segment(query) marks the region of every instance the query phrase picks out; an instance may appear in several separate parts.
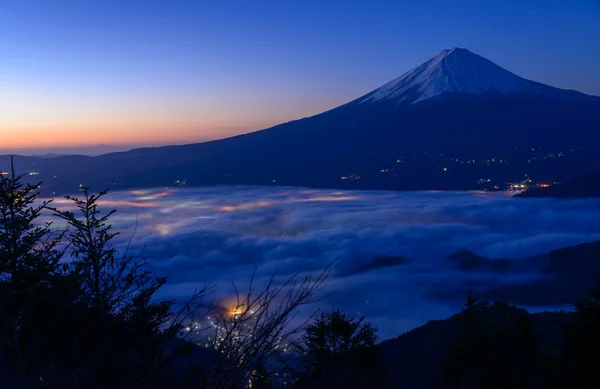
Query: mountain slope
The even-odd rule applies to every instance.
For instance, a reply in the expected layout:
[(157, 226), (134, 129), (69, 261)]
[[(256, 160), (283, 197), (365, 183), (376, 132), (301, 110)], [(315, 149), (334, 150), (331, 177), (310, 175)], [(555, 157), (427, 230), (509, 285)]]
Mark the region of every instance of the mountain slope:
[[(507, 153), (530, 146), (575, 148), (583, 144), (600, 144), (600, 98), (554, 88), (523, 79), (464, 49), (444, 50), (401, 77), (362, 97), (329, 111), (307, 118), (286, 123), (264, 130), (216, 141), (188, 145), (141, 149), (89, 158), (61, 157), (37, 161), (25, 160), (23, 164), (39, 171), (41, 179), (59, 191), (73, 191), (82, 183), (95, 188), (109, 185), (115, 188), (162, 186), (185, 181), (187, 185), (261, 184), (374, 189), (470, 189), (475, 180), (491, 174), (500, 182), (533, 173), (543, 176), (561, 172), (561, 179), (568, 178), (571, 171), (585, 172), (588, 166), (598, 162), (583, 160), (537, 167), (515, 163), (489, 168), (483, 165), (475, 168), (456, 165), (446, 171), (438, 164), (455, 163), (449, 160), (507, 158)], [(380, 172), (398, 160), (404, 161), (412, 153), (429, 153), (423, 160), (401, 166), (393, 164), (394, 172), (384, 177)], [(440, 161), (431, 162), (431, 154), (446, 156)], [(362, 179), (341, 180), (352, 173)]]
[[(587, 291), (597, 279), (595, 274), (600, 268), (600, 241), (597, 241), (552, 251), (539, 256), (507, 261), (501, 266), (492, 263), (499, 261), (480, 257), (468, 252), (460, 252), (456, 258), (449, 258), (463, 271), (489, 271), (503, 274), (508, 271), (515, 273), (519, 267), (540, 269), (544, 277), (524, 286), (522, 281), (482, 293), (476, 289), (472, 291), (483, 301), (498, 301), (506, 299), (511, 304), (542, 307), (567, 306), (576, 298)], [(392, 339), (384, 341), (378, 346), (385, 359), (390, 365), (390, 386), (396, 388), (439, 388), (444, 355), (461, 330), (461, 316), (463, 312), (444, 320), (432, 320), (421, 326)], [(529, 314), (521, 308), (509, 307), (510, 317), (525, 315), (531, 319), (542, 356), (549, 357), (560, 352), (560, 343), (563, 339), (563, 327), (570, 319), (570, 313), (556, 311)], [(495, 303), (482, 309), (481, 314), (486, 316), (488, 325), (494, 326), (505, 323), (503, 315), (497, 315), (498, 310), (493, 307), (503, 307), (504, 304)], [(464, 292), (450, 297), (455, 305), (466, 297), (468, 284)]]
[[(434, 389), (442, 387), (443, 366), (445, 355), (461, 331), (465, 313), (459, 313), (445, 320), (432, 320), (423, 325), (397, 337), (380, 343), (378, 347), (384, 359), (389, 365), (389, 371), (388, 382), (390, 387), (402, 389)], [(497, 330), (506, 327), (515, 326), (519, 319), (527, 319), (531, 322), (533, 331), (537, 339), (540, 356), (547, 358), (557, 355), (560, 343), (563, 339), (563, 327), (571, 319), (570, 315), (564, 312), (547, 312), (531, 314), (520, 308), (497, 302), (479, 308), (478, 316), (485, 320), (488, 326)], [(538, 387), (548, 387), (549, 382), (545, 382)], [(494, 350), (493, 355), (500, 351)], [(514, 355), (515, 359), (521, 355)], [(546, 378), (552, 376), (548, 374)]]
[(593, 172), (594, 173), (563, 183), (546, 188), (537, 188), (525, 191), (517, 195), (517, 197), (528, 197), (533, 198), (540, 197), (563, 198), (595, 198), (600, 197), (600, 171)]

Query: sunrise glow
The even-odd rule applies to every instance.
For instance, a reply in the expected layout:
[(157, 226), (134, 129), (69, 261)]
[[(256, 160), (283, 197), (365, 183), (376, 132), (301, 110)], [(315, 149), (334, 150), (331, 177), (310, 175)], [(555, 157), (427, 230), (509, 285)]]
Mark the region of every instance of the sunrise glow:
[[(536, 14), (527, 3), (514, 7), (510, 14), (492, 12), (486, 3), (471, 4), (465, 14), (450, 3), (441, 2), (433, 15), (427, 6), (392, 3), (377, 8), (366, 3), (346, 4), (341, 13), (339, 6), (265, 2), (258, 5), (239, 1), (226, 5), (187, 1), (167, 9), (158, 3), (132, 2), (71, 2), (63, 8), (46, 2), (8, 2), (0, 8), (0, 85), (0, 150), (72, 148), (103, 144), (133, 146), (193, 143), (244, 133), (323, 112), (356, 98), (406, 71), (439, 49), (461, 45), (502, 60), (502, 65), (543, 82), (600, 95), (596, 72), (599, 57), (582, 46), (593, 38), (585, 27), (594, 25), (593, 13), (574, 4), (569, 12), (550, 9)], [(470, 17), (483, 21), (481, 25), (464, 21)], [(505, 41), (519, 42), (507, 51)], [(578, 15), (566, 21), (564, 14)], [(545, 70), (540, 73), (540, 62), (545, 63)]]

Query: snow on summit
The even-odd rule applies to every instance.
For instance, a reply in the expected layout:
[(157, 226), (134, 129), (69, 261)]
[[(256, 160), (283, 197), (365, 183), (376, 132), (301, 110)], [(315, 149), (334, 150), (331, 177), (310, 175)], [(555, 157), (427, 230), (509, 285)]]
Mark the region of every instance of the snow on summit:
[(485, 58), (460, 47), (440, 51), (420, 65), (401, 76), (370, 93), (360, 100), (359, 103), (374, 102), (390, 99), (396, 100), (400, 103), (407, 99), (411, 99), (413, 103), (429, 99), (444, 93), (451, 92), (478, 94), (493, 90), (501, 93), (514, 92), (538, 92), (542, 89), (551, 88), (539, 83), (524, 79), (504, 69)]

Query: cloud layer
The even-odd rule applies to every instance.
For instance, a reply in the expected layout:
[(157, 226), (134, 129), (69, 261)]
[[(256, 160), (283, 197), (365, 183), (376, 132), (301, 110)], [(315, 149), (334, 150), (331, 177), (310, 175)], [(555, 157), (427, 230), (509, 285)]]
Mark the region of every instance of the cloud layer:
[[(209, 282), (217, 284), (217, 293), (227, 296), (232, 294), (231, 281), (243, 288), (256, 268), (258, 284), (263, 282), (276, 270), (281, 280), (297, 272), (316, 274), (335, 260), (332, 272), (321, 300), (304, 311), (304, 316), (318, 308), (339, 307), (352, 314), (362, 314), (377, 325), (383, 338), (397, 335), (429, 320), (447, 317), (457, 311), (461, 301), (446, 302), (435, 297), (471, 286), (482, 290), (509, 282), (524, 282), (539, 275), (535, 273), (507, 274), (461, 271), (448, 260), (448, 256), (460, 249), (466, 249), (484, 257), (516, 260), (563, 247), (600, 239), (600, 200), (514, 199), (502, 193), (394, 192), (356, 192), (286, 188), (231, 187), (217, 188), (136, 191), (112, 193), (101, 203), (105, 210), (117, 209), (113, 222), (115, 230), (121, 231), (119, 246), (124, 247), (134, 231), (132, 247), (142, 251), (160, 275), (169, 275), (170, 281), (161, 293), (170, 297), (186, 297), (197, 287)], [(61, 200), (55, 205), (64, 209), (69, 205)]]

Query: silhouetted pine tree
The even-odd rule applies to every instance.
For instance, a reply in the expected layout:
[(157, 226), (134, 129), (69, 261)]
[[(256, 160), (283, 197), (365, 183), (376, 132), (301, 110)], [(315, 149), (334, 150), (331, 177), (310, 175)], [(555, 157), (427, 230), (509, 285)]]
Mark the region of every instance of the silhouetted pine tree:
[[(98, 209), (98, 201), (106, 192), (90, 196), (86, 189), (82, 200), (68, 197), (78, 208), (80, 215), (55, 209), (39, 199), (38, 185), (24, 184), (14, 171), (10, 176), (0, 174), (0, 388), (152, 388), (161, 385), (171, 363), (188, 344), (179, 340), (183, 322), (204, 291), (198, 293), (179, 311), (173, 311), (173, 301), (155, 301), (154, 295), (164, 284), (167, 279), (155, 275), (146, 262), (127, 254), (119, 256), (111, 243), (116, 234), (112, 232), (109, 219), (113, 212), (101, 215)], [(67, 234), (51, 230), (51, 222), (41, 222), (42, 211), (51, 209), (71, 226)], [(73, 260), (59, 264), (67, 244)]]
[(51, 353), (51, 341), (45, 337), (43, 327), (47, 324), (45, 315), (49, 307), (54, 307), (58, 296), (64, 291), (63, 280), (58, 264), (62, 253), (58, 248), (63, 234), (52, 232), (50, 222), (40, 223), (38, 219), (49, 202), (39, 201), (39, 185), (23, 184), (12, 166), (11, 175), (0, 175), (0, 387), (25, 387), (34, 382), (40, 383), (40, 377), (32, 377), (32, 373), (45, 370)]
[(382, 362), (375, 347), (377, 339), (377, 329), (369, 323), (364, 321), (364, 317), (356, 318), (348, 316), (339, 310), (334, 310), (316, 317), (313, 323), (307, 326), (303, 340), (305, 348), (305, 361), (309, 370), (300, 381), (299, 386), (309, 388), (379, 388), (384, 386), (385, 380), (385, 372), (382, 366)]
[[(75, 352), (85, 351), (77, 364), (78, 384), (87, 387), (150, 387), (158, 385), (170, 361), (169, 355), (175, 340), (182, 332), (182, 312), (197, 302), (203, 291), (194, 295), (182, 311), (174, 312), (174, 300), (154, 301), (154, 294), (166, 283), (167, 277), (157, 277), (146, 261), (127, 253), (119, 256), (111, 241), (117, 236), (109, 222), (114, 210), (102, 214), (99, 209), (99, 201), (107, 192), (103, 191), (96, 195), (90, 194), (88, 188), (83, 188), (83, 198), (65, 196), (78, 208), (78, 214), (53, 208), (55, 215), (67, 222), (69, 226), (66, 236), (70, 244), (69, 249), (73, 260), (67, 270), (77, 286), (74, 303), (81, 311), (75, 311), (72, 319), (77, 325), (81, 335), (73, 346)], [(80, 317), (80, 312), (85, 312), (85, 317)]]
[(443, 388), (452, 388), (475, 387), (484, 374), (484, 362), (485, 356), (481, 347), (481, 343), (484, 338), (485, 321), (479, 313), (479, 309), (487, 305), (480, 303), (469, 289), (462, 311), (460, 318), (462, 329), (460, 334), (450, 347), (443, 363)]
[(56, 249), (63, 235), (51, 232), (51, 222), (37, 223), (42, 211), (49, 205), (50, 201), (40, 202), (38, 189), (41, 183), (34, 185), (21, 183), (23, 176), (16, 176), (13, 166), (11, 176), (0, 174), (0, 276), (2, 281), (10, 281), (14, 283), (23, 282), (31, 277), (41, 279), (56, 271), (58, 262), (63, 253)]

